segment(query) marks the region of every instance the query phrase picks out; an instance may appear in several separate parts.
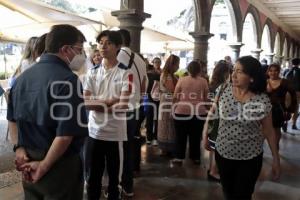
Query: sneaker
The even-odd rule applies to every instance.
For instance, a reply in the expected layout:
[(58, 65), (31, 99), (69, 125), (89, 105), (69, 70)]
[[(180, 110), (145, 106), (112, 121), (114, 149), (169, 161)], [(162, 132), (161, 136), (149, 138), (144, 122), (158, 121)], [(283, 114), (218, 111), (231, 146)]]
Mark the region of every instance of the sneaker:
[(158, 144), (157, 140), (153, 140), (152, 143), (153, 146), (157, 146)]
[(151, 145), (151, 141), (147, 140), (146, 143), (147, 145)]
[(124, 189), (123, 188), (122, 193), (125, 197), (133, 197), (134, 195), (133, 191), (131, 190), (127, 190), (127, 191)]

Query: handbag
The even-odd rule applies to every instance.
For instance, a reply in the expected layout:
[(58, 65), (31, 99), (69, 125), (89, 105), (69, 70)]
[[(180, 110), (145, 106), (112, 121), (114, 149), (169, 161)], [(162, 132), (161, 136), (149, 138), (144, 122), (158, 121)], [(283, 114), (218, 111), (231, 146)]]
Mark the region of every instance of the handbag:
[[(218, 133), (219, 125), (219, 117), (217, 117), (217, 118), (209, 120), (208, 123), (208, 136), (209, 140), (214, 141), (216, 141)], [(221, 96), (227, 86), (227, 83), (223, 83), (225, 84), (222, 84), (219, 92), (217, 95), (216, 102), (218, 108), (218, 103)]]
[(150, 94), (152, 99), (155, 101), (159, 101), (160, 99), (160, 88), (159, 84), (160, 85), (159, 81), (154, 81)]

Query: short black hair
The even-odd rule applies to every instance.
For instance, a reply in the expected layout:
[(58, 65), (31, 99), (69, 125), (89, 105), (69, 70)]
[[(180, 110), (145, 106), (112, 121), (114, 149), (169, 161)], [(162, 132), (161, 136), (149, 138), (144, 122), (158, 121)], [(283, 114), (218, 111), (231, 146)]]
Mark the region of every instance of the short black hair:
[(108, 37), (108, 40), (117, 46), (122, 45), (122, 38), (119, 32), (117, 31), (106, 30), (102, 31), (96, 38), (96, 41), (99, 43), (101, 39), (101, 38), (105, 36)]
[(243, 71), (243, 72), (249, 76), (254, 80), (250, 82), (248, 89), (252, 92), (256, 94), (258, 94), (262, 93), (266, 91), (267, 82), (266, 77), (260, 62), (256, 59), (251, 56), (245, 56), (238, 58), (236, 62), (238, 62), (242, 65)]
[(53, 25), (49, 33), (46, 35), (45, 50), (48, 53), (58, 53), (60, 48), (65, 45), (73, 45), (78, 42), (85, 42), (86, 40), (84, 36), (81, 31), (80, 31), (75, 27), (71, 25), (65, 24), (62, 24), (58, 25)]
[(300, 64), (300, 59), (299, 58), (296, 58), (292, 59), (291, 63), (292, 61), (292, 65), (297, 66)]
[(129, 47), (131, 42), (131, 38), (130, 33), (128, 30), (124, 29), (121, 29), (117, 31), (121, 34), (122, 38), (122, 44), (127, 47)]

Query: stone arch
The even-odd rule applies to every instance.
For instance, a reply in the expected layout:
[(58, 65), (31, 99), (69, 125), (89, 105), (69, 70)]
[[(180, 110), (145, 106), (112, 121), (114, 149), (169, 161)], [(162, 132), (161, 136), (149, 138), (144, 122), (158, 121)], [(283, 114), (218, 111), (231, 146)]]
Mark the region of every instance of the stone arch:
[[(243, 21), (243, 32), (242, 43), (244, 44), (241, 48), (241, 55), (248, 55), (252, 54), (252, 51), (258, 49), (260, 46), (261, 45), (257, 43), (258, 39), (256, 26), (254, 16), (250, 13), (248, 13)], [(252, 31), (250, 34), (247, 32)]]
[(283, 46), (282, 55), (284, 59), (287, 59), (289, 55), (288, 56), (289, 52), (289, 47), (288, 38), (286, 37), (285, 36)]
[(275, 38), (273, 51), (275, 55), (276, 58), (279, 59), (280, 59), (280, 58), (282, 54), (281, 51), (282, 53), (282, 45), (283, 47), (281, 40), (280, 32), (277, 32)]
[(290, 54), (288, 54), (290, 59), (292, 59), (294, 56), (294, 43), (292, 39), (290, 43), (289, 53)]
[(232, 28), (233, 38), (234, 42), (238, 42), (242, 41), (242, 31), (243, 23), (241, 19), (242, 19), (242, 14), (239, 5), (238, 1), (232, 0), (224, 0), (225, 3), (228, 9), (230, 16), (232, 24)]
[(285, 57), (283, 57), (287, 60), (291, 59), (290, 58), (290, 52), (291, 44), (291, 40), (290, 36), (286, 33), (285, 34), (286, 44), (287, 44), (286, 48)]
[(285, 37), (285, 36), (284, 32), (280, 29), (279, 30), (278, 28), (277, 33), (279, 37), (280, 43), (280, 48), (279, 46), (280, 50), (280, 54), (278, 55), (282, 56), (283, 54), (283, 48)]
[(211, 4), (212, 2), (211, 6), (209, 1), (208, 3), (208, 0), (200, 0), (202, 1), (197, 0), (193, 0), (193, 2), (195, 10), (195, 32), (209, 32), (211, 15), (212, 8), (215, 1), (212, 1)]
[(299, 56), (299, 47), (297, 43), (295, 51), (295, 56), (293, 56), (298, 58)]
[(272, 53), (272, 49), (273, 49), (271, 44), (272, 42), (271, 36), (271, 32), (270, 27), (266, 24), (263, 29), (261, 41), (261, 49), (263, 50), (262, 54), (265, 55)]
[(265, 23), (264, 26), (261, 27), (265, 27), (267, 26), (269, 30), (270, 36), (270, 44), (271, 52), (275, 52), (272, 50), (274, 49), (275, 41), (276, 31), (274, 30), (272, 21), (268, 18)]
[(249, 6), (247, 10), (247, 11), (243, 20), (243, 25), (248, 15), (252, 16), (251, 19), (252, 23), (254, 27), (253, 28), (255, 32), (255, 37), (257, 48), (260, 48), (261, 40), (262, 30), (260, 21), (260, 17), (259, 12), (254, 6), (250, 5)]

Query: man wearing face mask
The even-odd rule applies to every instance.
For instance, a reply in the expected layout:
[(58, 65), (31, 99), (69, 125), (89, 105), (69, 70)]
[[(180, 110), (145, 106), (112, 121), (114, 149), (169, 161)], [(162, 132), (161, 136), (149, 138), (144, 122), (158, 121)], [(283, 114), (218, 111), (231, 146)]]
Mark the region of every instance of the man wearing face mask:
[(7, 115), (9, 123), (10, 132), (16, 155), (15, 162), (17, 170), (22, 171), (23, 179), (22, 177), (25, 200), (39, 199), (74, 200), (81, 200), (83, 195), (83, 176), (82, 163), (80, 154), (84, 138), (88, 135), (88, 131), (85, 125), (87, 122), (82, 95), (82, 87), (77, 77), (71, 70), (77, 70), (82, 66), (85, 61), (85, 55), (83, 49), (84, 35), (77, 29), (70, 25), (55, 25), (47, 35), (45, 47), (46, 53), (41, 56), (40, 61), (24, 72), (16, 81), (10, 92)]

